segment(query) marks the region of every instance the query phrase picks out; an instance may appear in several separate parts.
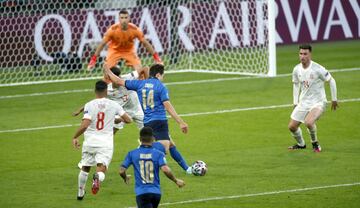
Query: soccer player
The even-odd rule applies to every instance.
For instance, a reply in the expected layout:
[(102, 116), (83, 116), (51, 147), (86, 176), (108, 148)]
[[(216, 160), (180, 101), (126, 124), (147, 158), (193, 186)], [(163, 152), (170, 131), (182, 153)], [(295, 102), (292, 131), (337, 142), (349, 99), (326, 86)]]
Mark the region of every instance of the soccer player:
[[(289, 149), (305, 149), (306, 145), (302, 135), (302, 131), (299, 127), (301, 123), (304, 123), (309, 132), (314, 152), (321, 152), (321, 148), (317, 136), (317, 128), (315, 123), (324, 111), (326, 107), (326, 96), (324, 86), (324, 82), (328, 82), (330, 86), (331, 98), (331, 109), (335, 111), (338, 107), (336, 82), (329, 72), (321, 65), (311, 60), (312, 47), (309, 45), (299, 45), (299, 57), (301, 63), (295, 66), (292, 74), (293, 90), (293, 99), (294, 107), (288, 127), (292, 135), (295, 139), (297, 143), (294, 145), (289, 147)], [(300, 98), (299, 95), (300, 90), (301, 91)]]
[(170, 137), (168, 127), (168, 123), (166, 115), (166, 110), (177, 123), (178, 123), (183, 133), (188, 133), (188, 126), (176, 112), (170, 101), (167, 88), (165, 86), (161, 81), (164, 79), (164, 66), (160, 64), (156, 64), (150, 67), (150, 78), (145, 80), (124, 80), (113, 74), (109, 68), (105, 65), (105, 74), (110, 78), (112, 82), (125, 87), (129, 90), (133, 90), (137, 92), (144, 114), (144, 126), (152, 127), (155, 139), (164, 145), (166, 152), (170, 152), (171, 157), (189, 174), (191, 174), (191, 168), (186, 162), (176, 147), (174, 142)]
[(105, 173), (111, 161), (113, 153), (113, 126), (115, 121), (115, 117), (119, 115), (121, 121), (128, 123), (132, 121), (119, 104), (106, 98), (107, 92), (107, 84), (103, 80), (96, 82), (95, 89), (96, 98), (86, 104), (84, 108), (84, 115), (80, 126), (74, 134), (72, 141), (74, 148), (79, 149), (80, 145), (79, 139), (78, 137), (84, 133), (84, 140), (82, 148), (82, 168), (80, 171), (78, 178), (78, 190), (77, 199), (82, 200), (85, 194), (85, 186), (91, 166), (96, 166), (96, 172), (93, 176), (92, 193), (95, 194), (99, 191), (100, 186), (100, 182), (104, 181), (105, 177)]
[(88, 65), (88, 70), (91, 71), (95, 66), (97, 57), (98, 57), (107, 43), (108, 45), (108, 52), (106, 57), (105, 64), (110, 68), (117, 65), (120, 60), (124, 60), (126, 65), (130, 66), (140, 74), (144, 73), (141, 62), (136, 53), (135, 49), (134, 40), (137, 39), (140, 41), (150, 54), (152, 54), (154, 59), (156, 63), (162, 64), (162, 61), (158, 54), (155, 51), (150, 43), (145, 39), (142, 31), (134, 24), (130, 23), (130, 19), (128, 11), (124, 9), (120, 11), (119, 16), (120, 22), (113, 25), (108, 29), (104, 36), (102, 41), (97, 48), (95, 53), (92, 57)]
[(131, 164), (134, 167), (135, 183), (136, 203), (138, 208), (146, 208), (150, 207), (157, 208), (161, 199), (161, 195), (160, 182), (159, 169), (161, 169), (167, 177), (175, 183), (180, 188), (185, 185), (184, 181), (175, 177), (166, 163), (165, 155), (163, 153), (152, 147), (153, 139), (153, 130), (149, 127), (144, 127), (140, 132), (140, 138), (141, 144), (139, 148), (133, 150), (128, 153), (119, 170), (119, 174), (123, 179), (126, 184), (129, 184), (129, 177), (126, 173), (126, 171)]
[[(107, 87), (107, 98), (116, 102), (117, 102), (132, 119), (137, 126), (139, 130), (144, 126), (143, 122), (144, 114), (141, 107), (136, 91), (127, 90), (125, 87), (117, 85), (116, 83), (109, 83)], [(122, 78), (128, 80), (137, 79), (139, 75), (136, 71), (131, 73), (123, 75)], [(113, 130), (114, 136), (118, 130), (123, 129), (125, 123), (121, 122), (119, 123), (115, 123)], [(111, 68), (111, 70), (116, 76), (120, 76), (121, 72), (119, 67), (116, 66)], [(73, 112), (73, 116), (79, 115), (84, 110), (84, 106), (77, 111)], [(77, 166), (81, 169), (82, 165), (82, 161), (80, 161)]]
[[(125, 87), (117, 85), (116, 83), (109, 83), (107, 87), (107, 98), (116, 102), (120, 104), (128, 115), (129, 115), (136, 124), (139, 130), (144, 126), (143, 121), (144, 115), (136, 92), (131, 90), (127, 90)], [(133, 72), (121, 76), (122, 79), (129, 80), (138, 79), (139, 75), (137, 72)], [(111, 67), (111, 70), (116, 76), (120, 77), (121, 73), (121, 69), (117, 66)], [(114, 135), (118, 130), (123, 128), (124, 124), (125, 123), (121, 122), (114, 125)], [(84, 109), (82, 106), (80, 109), (72, 113), (73, 117), (79, 115)], [(143, 70), (148, 72), (148, 69)]]
[[(131, 90), (127, 90), (124, 86), (117, 85), (116, 83), (112, 83), (108, 84), (108, 98), (117, 102), (123, 107), (125, 111), (133, 120), (136, 124), (139, 130), (144, 127), (143, 121), (144, 115), (136, 92)], [(134, 80), (139, 78), (139, 75), (136, 71), (131, 73), (123, 75), (121, 77), (122, 78), (126, 80)], [(111, 70), (116, 76), (120, 77), (121, 71), (122, 70), (118, 67), (116, 66), (111, 68)], [(115, 124), (115, 133), (118, 129), (122, 129), (124, 125), (124, 123), (122, 122), (118, 124)]]
[[(139, 99), (135, 91), (129, 90), (122, 86), (120, 86), (114, 83), (109, 83), (107, 89), (107, 98), (116, 102), (120, 104), (121, 108), (122, 106), (124, 110), (130, 117), (137, 126), (139, 130), (144, 126), (144, 112), (143, 112), (140, 104)], [(121, 76), (123, 79), (128, 80), (137, 79), (139, 75), (136, 71), (131, 73), (127, 74)], [(124, 122), (114, 123), (114, 136), (117, 131), (124, 128)], [(116, 76), (120, 76), (121, 71), (119, 67), (115, 66), (110, 69)], [(85, 109), (82, 106), (79, 110), (73, 112), (73, 116), (77, 116)], [(78, 166), (81, 170), (82, 165), (82, 161), (78, 162)]]

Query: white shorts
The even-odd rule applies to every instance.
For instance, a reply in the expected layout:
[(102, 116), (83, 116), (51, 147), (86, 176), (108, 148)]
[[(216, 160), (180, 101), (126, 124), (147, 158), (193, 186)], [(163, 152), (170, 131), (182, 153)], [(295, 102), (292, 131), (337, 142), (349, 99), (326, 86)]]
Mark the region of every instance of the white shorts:
[(304, 123), (305, 119), (308, 114), (312, 109), (317, 108), (324, 112), (326, 108), (326, 102), (319, 102), (321, 103), (317, 103), (311, 106), (302, 106), (301, 104), (296, 106), (291, 115), (291, 119), (299, 122)]
[(107, 148), (101, 147), (93, 147), (83, 146), (82, 151), (82, 157), (80, 162), (82, 165), (83, 166), (95, 166), (99, 163), (101, 163), (107, 167), (108, 168), (112, 159), (113, 152), (113, 148), (105, 147)]
[[(132, 113), (128, 113), (129, 115), (133, 120), (133, 122), (135, 122), (139, 130), (140, 129), (144, 127), (143, 121), (144, 117), (144, 116), (141, 110), (141, 113), (134, 114)], [(120, 122), (122, 123), (114, 124), (114, 128), (119, 129), (123, 129), (125, 124), (126, 123)]]

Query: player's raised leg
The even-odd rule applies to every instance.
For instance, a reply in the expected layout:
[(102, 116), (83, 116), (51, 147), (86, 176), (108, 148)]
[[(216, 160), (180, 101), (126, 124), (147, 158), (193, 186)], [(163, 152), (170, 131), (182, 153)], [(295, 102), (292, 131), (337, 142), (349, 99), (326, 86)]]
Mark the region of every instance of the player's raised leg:
[(111, 161), (112, 160), (113, 150), (112, 148), (102, 148), (98, 150), (96, 155), (95, 156), (95, 160), (97, 165), (96, 170), (96, 171), (93, 176), (92, 191), (93, 194), (95, 195), (99, 191), (101, 183), (105, 180), (105, 174), (107, 170), (107, 168)]
[(99, 191), (101, 182), (103, 182), (105, 178), (106, 166), (101, 163), (99, 163), (97, 164), (96, 173), (93, 174), (92, 192), (95, 195)]
[(188, 166), (185, 160), (182, 156), (181, 154), (177, 149), (174, 142), (171, 140), (170, 139), (170, 144), (169, 151), (172, 158), (177, 162), (179, 166), (189, 174), (192, 174), (191, 167)]

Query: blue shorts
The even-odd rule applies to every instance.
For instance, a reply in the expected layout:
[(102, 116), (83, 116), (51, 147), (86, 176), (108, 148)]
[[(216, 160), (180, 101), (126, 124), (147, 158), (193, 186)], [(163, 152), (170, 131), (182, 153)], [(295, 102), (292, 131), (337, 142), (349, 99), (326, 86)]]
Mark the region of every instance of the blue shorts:
[(156, 141), (161, 140), (170, 140), (170, 137), (168, 127), (168, 121), (166, 120), (155, 120), (144, 124), (145, 125), (143, 126), (150, 127), (153, 129), (153, 133)]
[(159, 204), (161, 199), (161, 195), (160, 194), (148, 193), (147, 194), (143, 194), (136, 196), (136, 200), (137, 206), (139, 208), (157, 208)]

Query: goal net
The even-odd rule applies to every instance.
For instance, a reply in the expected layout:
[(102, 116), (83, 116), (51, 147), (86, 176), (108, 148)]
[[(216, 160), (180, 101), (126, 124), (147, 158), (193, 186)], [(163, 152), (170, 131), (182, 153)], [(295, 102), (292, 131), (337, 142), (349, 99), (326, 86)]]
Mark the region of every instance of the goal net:
[[(106, 48), (102, 51), (95, 70), (91, 74), (85, 70), (88, 62), (109, 26), (119, 21), (119, 11), (125, 7), (130, 12), (131, 22), (137, 25), (144, 33), (146, 38), (163, 59), (167, 71), (179, 72), (185, 71), (243, 74), (249, 75), (276, 76), (275, 43), (275, 27), (273, 11), (274, 1), (270, 0), (154, 0), (83, 0), (79, 1), (71, 0), (49, 0), (45, 1), (33, 0), (1, 0), (0, 15), (0, 86), (99, 78), (102, 74), (102, 64), (107, 52)], [(143, 65), (148, 66), (154, 63), (152, 57), (140, 43), (136, 42), (136, 49)], [(123, 63), (118, 64), (128, 70)]]

